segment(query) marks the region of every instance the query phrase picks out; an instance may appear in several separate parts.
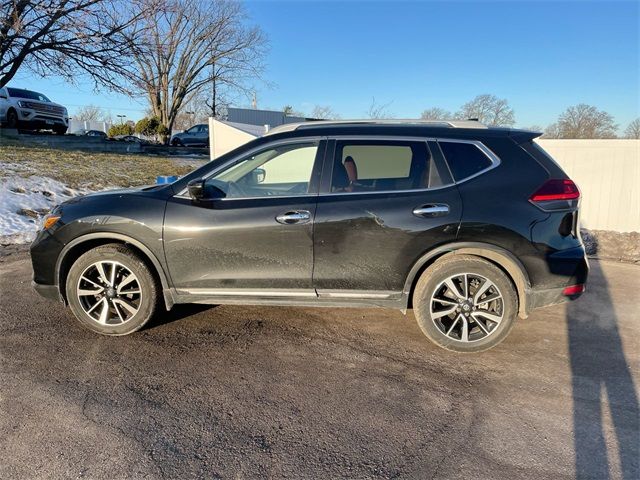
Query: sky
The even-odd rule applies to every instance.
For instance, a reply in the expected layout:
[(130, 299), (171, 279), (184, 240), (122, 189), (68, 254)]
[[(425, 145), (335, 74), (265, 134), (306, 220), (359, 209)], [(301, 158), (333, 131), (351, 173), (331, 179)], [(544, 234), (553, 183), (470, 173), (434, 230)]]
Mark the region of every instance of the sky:
[[(515, 111), (517, 126), (545, 126), (553, 122), (569, 106), (581, 103), (591, 104), (613, 115), (622, 130), (640, 114), (640, 2), (636, 1), (429, 1), (344, 1), (245, 1), (249, 22), (260, 26), (270, 40), (263, 82), (257, 81), (255, 87), (259, 108), (281, 109), (285, 104), (308, 114), (315, 105), (328, 105), (343, 118), (363, 118), (374, 98), (378, 104), (388, 104), (388, 112), (399, 118), (418, 118), (425, 108), (438, 107), (453, 111), (478, 94), (489, 93), (508, 100)], [(26, 72), (10, 84), (41, 91), (57, 102), (67, 106), (72, 115), (79, 106), (93, 104), (135, 120), (143, 117), (146, 107), (144, 98), (132, 99), (105, 92), (93, 92), (91, 85), (69, 85), (57, 78), (39, 79)], [(251, 100), (240, 98), (237, 106), (249, 106)]]

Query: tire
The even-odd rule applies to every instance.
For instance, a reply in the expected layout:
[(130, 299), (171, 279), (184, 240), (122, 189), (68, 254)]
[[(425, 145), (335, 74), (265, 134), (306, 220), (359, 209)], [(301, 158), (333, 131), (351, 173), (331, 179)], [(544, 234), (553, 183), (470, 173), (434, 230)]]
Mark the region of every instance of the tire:
[(16, 129), (20, 128), (19, 127), (19, 122), (16, 110), (10, 109), (7, 111), (6, 118), (7, 119), (6, 124), (7, 128)]
[(476, 256), (468, 255), (447, 255), (426, 269), (420, 277), (414, 291), (413, 305), (417, 321), (424, 334), (435, 344), (445, 349), (457, 352), (470, 353), (485, 351), (496, 346), (506, 338), (516, 321), (518, 309), (518, 301), (515, 289), (509, 277), (497, 266)]
[[(97, 333), (114, 336), (130, 334), (142, 328), (153, 315), (159, 300), (158, 294), (159, 289), (151, 272), (143, 260), (135, 253), (122, 244), (109, 244), (91, 249), (79, 257), (70, 268), (66, 283), (66, 296), (71, 309), (78, 321), (85, 327)], [(115, 267), (115, 279), (111, 269)]]
[(178, 139), (176, 138), (171, 141), (171, 145), (174, 147), (179, 147), (183, 146), (182, 142)]
[(55, 127), (54, 129), (54, 133), (57, 135), (62, 135), (66, 134), (67, 130), (67, 127)]

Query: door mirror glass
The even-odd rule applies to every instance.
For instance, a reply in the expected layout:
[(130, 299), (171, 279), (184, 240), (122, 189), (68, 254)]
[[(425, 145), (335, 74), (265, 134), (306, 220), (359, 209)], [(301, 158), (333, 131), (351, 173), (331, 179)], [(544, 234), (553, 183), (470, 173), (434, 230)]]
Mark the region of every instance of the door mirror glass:
[(262, 183), (265, 181), (266, 177), (266, 170), (262, 168), (257, 168), (252, 172), (253, 182), (251, 183), (258, 184)]

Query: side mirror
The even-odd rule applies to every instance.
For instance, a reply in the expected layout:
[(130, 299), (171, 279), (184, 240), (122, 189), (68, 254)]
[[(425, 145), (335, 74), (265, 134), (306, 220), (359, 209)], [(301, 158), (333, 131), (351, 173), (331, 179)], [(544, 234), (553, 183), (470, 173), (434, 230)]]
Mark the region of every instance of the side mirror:
[(204, 179), (196, 179), (188, 182), (187, 187), (190, 197), (195, 201), (201, 201), (204, 197)]
[(212, 184), (211, 182), (207, 183), (202, 179), (191, 180), (187, 185), (187, 188), (190, 196), (194, 202), (201, 202), (204, 200), (214, 200), (224, 198), (226, 197), (226, 193), (222, 189), (217, 186)]
[(252, 173), (252, 179), (254, 184), (259, 184), (264, 182), (266, 178), (266, 172), (264, 169), (260, 168), (256, 168)]

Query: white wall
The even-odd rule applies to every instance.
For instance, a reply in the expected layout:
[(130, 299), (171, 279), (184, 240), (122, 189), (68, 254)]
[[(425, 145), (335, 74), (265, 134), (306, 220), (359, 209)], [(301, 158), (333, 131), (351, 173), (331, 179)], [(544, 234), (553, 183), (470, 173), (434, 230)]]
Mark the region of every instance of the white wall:
[(217, 120), (209, 116), (209, 127), (210, 157), (212, 160), (256, 138), (255, 136), (233, 127)]
[(570, 177), (574, 180), (581, 190), (581, 223), (583, 227), (593, 230), (610, 230), (620, 232), (640, 231), (640, 140), (548, 140), (542, 139), (537, 141), (561, 166)]

